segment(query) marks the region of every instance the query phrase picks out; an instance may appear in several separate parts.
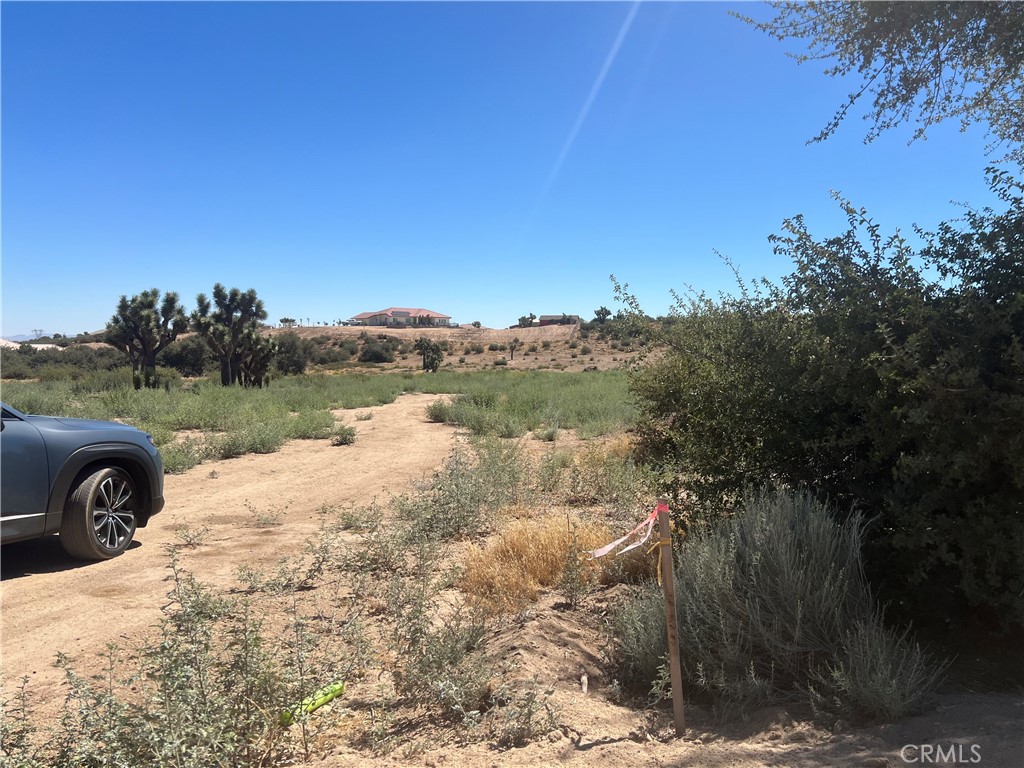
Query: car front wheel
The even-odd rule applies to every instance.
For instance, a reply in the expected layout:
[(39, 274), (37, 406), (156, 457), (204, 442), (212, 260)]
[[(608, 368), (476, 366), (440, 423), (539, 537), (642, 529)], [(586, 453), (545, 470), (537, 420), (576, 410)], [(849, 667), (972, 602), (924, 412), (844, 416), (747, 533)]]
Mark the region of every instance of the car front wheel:
[(60, 529), (60, 540), (67, 553), (76, 558), (87, 560), (105, 560), (121, 554), (131, 542), (137, 525), (136, 512), (138, 499), (133, 481), (127, 473), (117, 467), (105, 467), (84, 478), (75, 488), (69, 497)]

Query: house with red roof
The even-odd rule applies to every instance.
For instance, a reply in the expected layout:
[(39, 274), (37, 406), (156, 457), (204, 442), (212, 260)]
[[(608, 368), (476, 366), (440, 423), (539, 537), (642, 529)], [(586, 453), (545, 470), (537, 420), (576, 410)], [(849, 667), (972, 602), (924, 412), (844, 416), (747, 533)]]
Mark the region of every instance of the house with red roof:
[(355, 325), (380, 326), (397, 326), (401, 327), (414, 326), (446, 326), (450, 324), (451, 316), (421, 308), (409, 308), (391, 307), (380, 311), (360, 313), (351, 318), (351, 323)]

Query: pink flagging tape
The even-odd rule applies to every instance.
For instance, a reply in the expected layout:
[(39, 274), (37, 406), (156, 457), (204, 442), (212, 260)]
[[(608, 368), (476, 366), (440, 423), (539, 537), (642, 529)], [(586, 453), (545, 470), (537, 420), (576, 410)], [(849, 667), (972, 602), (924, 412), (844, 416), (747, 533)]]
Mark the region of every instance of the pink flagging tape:
[(627, 541), (632, 536), (642, 530), (646, 529), (640, 538), (617, 552), (616, 556), (621, 555), (644, 544), (649, 539), (660, 512), (663, 508), (667, 510), (667, 506), (659, 503), (653, 512), (637, 526), (622, 537), (604, 546), (589, 552), (590, 557), (594, 559), (605, 556)]

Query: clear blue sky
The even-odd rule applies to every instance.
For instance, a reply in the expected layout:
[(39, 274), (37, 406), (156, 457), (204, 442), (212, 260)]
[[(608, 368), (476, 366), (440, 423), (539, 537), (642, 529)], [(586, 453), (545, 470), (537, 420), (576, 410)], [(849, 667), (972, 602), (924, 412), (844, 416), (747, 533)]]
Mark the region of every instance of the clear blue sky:
[(284, 316), (327, 322), (394, 305), (424, 307), (449, 314), (457, 322), (506, 327), (523, 314), (577, 313), (589, 318), (601, 304), (616, 310), (609, 273), (630, 284), (649, 314), (666, 313), (672, 289), (732, 290), (732, 277), (714, 250), (734, 259), (746, 278), (778, 277), (790, 270), (766, 241), (786, 217), (803, 212), (813, 233), (822, 238), (840, 231), (844, 220), (828, 192), (833, 188), (870, 211), (884, 229), (926, 227), (960, 214), (955, 201), (989, 205), (983, 130), (944, 125), (909, 147), (910, 125), (863, 145), (867, 125), (856, 112), (827, 143), (806, 146), (854, 86), (822, 75), (823, 64), (796, 65), (780, 44), (727, 14), (732, 7), (756, 16), (767, 12), (758, 4), (679, 3), (2, 3), (2, 334), (24, 334), (35, 328), (71, 334), (103, 328), (120, 296), (153, 287), (179, 292), (188, 310), (215, 282), (259, 292), (273, 322)]

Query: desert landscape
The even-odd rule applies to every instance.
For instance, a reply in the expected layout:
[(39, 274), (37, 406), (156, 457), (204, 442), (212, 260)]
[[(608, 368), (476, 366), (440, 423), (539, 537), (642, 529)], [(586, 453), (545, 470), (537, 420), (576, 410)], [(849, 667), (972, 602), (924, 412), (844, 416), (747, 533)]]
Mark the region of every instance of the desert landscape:
[[(357, 508), (423, 487), (465, 436), (453, 427), (428, 421), (424, 413), (436, 396), (411, 393), (386, 406), (334, 412), (338, 421), (356, 426), (356, 443), (338, 449), (321, 440), (290, 441), (278, 452), (203, 464), (166, 480), (167, 506), (126, 554), (107, 563), (69, 563), (55, 538), (3, 547), (3, 666), (6, 695), (26, 676), (27, 692), (42, 717), (56, 715), (65, 696), (64, 672), (54, 665), (58, 652), (68, 655), (78, 674), (103, 676), (103, 652), (111, 642), (129, 653), (154, 637), (168, 599), (169, 552), (206, 584), (217, 591), (239, 592), (239, 566), (270, 567), (283, 556), (299, 557), (321, 523), (317, 510)], [(921, 744), (942, 748), (940, 764), (1021, 765), (1024, 753), (1022, 697), (1007, 693), (946, 693), (926, 713), (892, 724), (859, 729), (840, 722), (829, 728), (797, 706), (761, 709), (746, 721), (722, 725), (703, 706), (687, 706), (687, 734), (675, 739), (669, 708), (636, 706), (617, 697), (605, 647), (604, 619), (622, 585), (593, 589), (577, 608), (568, 609), (557, 589), (544, 590), (527, 610), (490, 628), (482, 646), (511, 686), (541, 685), (551, 719), (524, 747), (499, 747), (487, 739), (471, 739), (428, 714), (404, 713), (407, 731), (389, 735), (395, 742), (385, 747), (369, 739), (377, 688), (387, 682), (374, 672), (349, 682), (345, 695), (309, 716), (317, 738), (310, 765), (526, 766), (570, 764), (604, 766), (863, 766), (867, 768), (922, 763)], [(352, 588), (341, 575), (299, 595), (306, 602)], [(253, 510), (274, 510), (281, 519), (258, 521)], [(517, 510), (518, 515), (540, 514), (542, 510)], [(543, 451), (546, 447), (533, 440), (530, 450)], [(345, 533), (350, 544), (359, 537)]]

